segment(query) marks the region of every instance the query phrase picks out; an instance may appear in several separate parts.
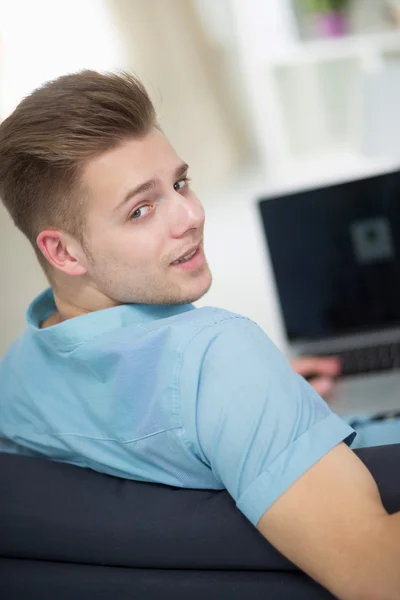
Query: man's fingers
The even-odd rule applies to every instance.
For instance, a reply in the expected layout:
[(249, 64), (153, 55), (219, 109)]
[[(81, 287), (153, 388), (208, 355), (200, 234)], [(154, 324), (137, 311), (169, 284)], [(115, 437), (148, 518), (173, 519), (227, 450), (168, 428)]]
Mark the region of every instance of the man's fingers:
[(339, 376), (341, 371), (341, 360), (337, 357), (303, 357), (296, 359), (291, 362), (292, 367), (296, 372), (305, 377), (324, 375), (335, 377)]
[(335, 382), (332, 378), (328, 377), (319, 377), (314, 379), (309, 382), (310, 384), (315, 390), (319, 395), (325, 399), (330, 396), (333, 391), (335, 387)]

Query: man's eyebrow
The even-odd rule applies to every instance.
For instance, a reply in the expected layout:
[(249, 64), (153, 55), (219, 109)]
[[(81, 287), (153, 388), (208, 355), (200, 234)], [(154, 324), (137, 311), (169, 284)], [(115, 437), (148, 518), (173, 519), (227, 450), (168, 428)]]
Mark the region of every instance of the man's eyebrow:
[[(159, 184), (159, 179), (153, 178), (142, 183), (137, 186), (131, 190), (125, 195), (123, 199), (113, 210), (113, 212), (117, 211), (130, 200), (135, 196), (141, 193), (151, 190)], [(175, 170), (173, 174), (174, 179), (178, 178), (185, 174), (189, 167), (186, 163), (181, 163)]]

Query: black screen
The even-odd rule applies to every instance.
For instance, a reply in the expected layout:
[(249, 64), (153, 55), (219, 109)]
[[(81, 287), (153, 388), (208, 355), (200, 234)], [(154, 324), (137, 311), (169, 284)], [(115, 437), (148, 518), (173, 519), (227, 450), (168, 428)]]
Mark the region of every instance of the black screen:
[(400, 171), (273, 198), (260, 200), (259, 205), (263, 226), (269, 250), (288, 337), (292, 340), (323, 338), (340, 334), (380, 329), (400, 324)]

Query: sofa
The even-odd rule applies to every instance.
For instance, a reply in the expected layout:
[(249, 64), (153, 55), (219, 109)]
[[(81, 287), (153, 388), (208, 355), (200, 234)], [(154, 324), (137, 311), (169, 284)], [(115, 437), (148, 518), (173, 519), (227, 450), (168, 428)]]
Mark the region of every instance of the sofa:
[[(275, 550), (241, 514), (226, 491), (190, 490), (120, 479), (75, 466), (36, 457), (0, 454), (0, 599), (5, 600), (142, 600), (222, 600), (326, 600), (334, 597), (299, 570)], [(379, 486), (386, 509), (392, 513), (400, 509), (400, 444), (359, 450), (358, 454), (373, 474)]]

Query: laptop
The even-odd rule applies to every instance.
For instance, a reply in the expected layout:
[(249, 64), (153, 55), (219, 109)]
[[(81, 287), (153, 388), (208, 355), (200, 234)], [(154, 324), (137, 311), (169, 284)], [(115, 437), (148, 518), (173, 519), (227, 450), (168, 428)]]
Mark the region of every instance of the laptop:
[(263, 230), (271, 262), (289, 350), (292, 356), (307, 355), (338, 355), (342, 358), (343, 374), (332, 408), (342, 415), (369, 414), (388, 411), (400, 411), (400, 169), (391, 172), (289, 193), (258, 201)]

